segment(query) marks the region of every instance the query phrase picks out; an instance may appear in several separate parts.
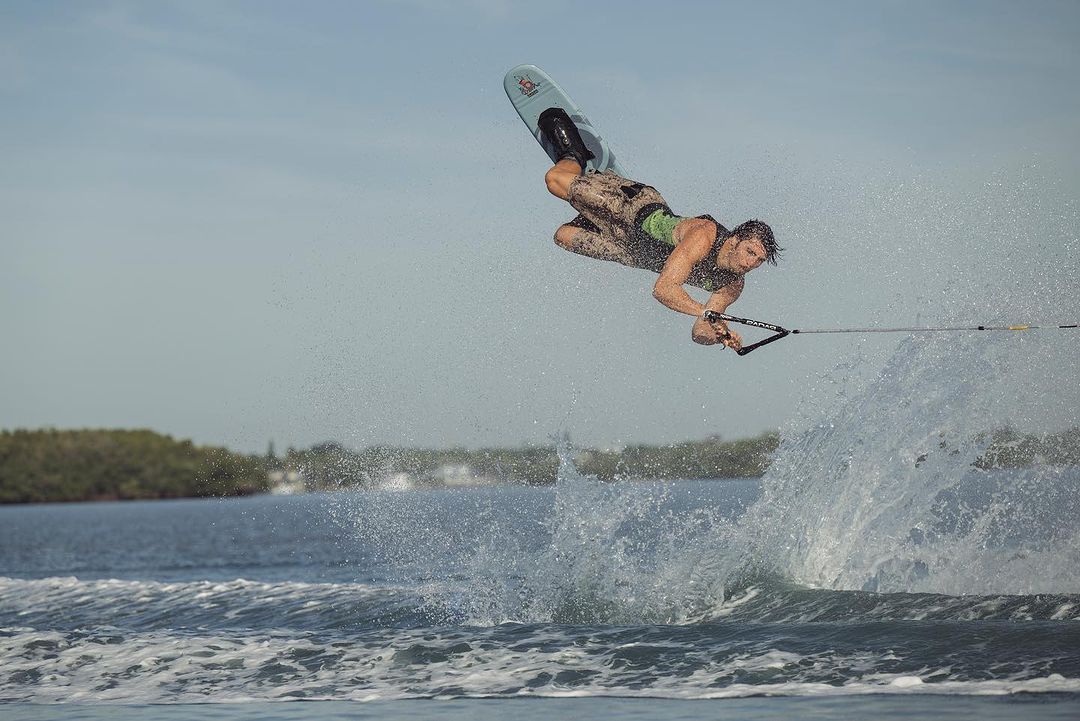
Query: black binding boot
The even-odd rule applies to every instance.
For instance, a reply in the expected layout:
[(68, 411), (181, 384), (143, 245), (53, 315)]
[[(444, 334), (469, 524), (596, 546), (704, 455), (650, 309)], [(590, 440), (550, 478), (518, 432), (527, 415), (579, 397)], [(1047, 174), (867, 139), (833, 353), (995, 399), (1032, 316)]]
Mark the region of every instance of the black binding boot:
[(556, 156), (559, 160), (569, 157), (575, 160), (581, 167), (584, 173), (587, 161), (595, 157), (586, 147), (577, 128), (564, 110), (557, 107), (547, 109), (540, 114), (537, 124), (543, 135), (555, 148)]

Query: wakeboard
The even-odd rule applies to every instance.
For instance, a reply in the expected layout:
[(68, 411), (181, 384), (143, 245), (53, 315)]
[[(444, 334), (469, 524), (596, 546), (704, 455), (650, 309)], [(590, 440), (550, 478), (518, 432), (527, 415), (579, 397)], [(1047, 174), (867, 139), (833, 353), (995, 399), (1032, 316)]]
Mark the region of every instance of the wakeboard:
[(504, 80), (505, 92), (521, 118), (552, 161), (557, 162), (554, 149), (544, 138), (537, 125), (538, 118), (543, 111), (551, 107), (560, 107), (567, 113), (578, 129), (586, 146), (595, 157), (588, 161), (587, 170), (603, 171), (610, 170), (621, 176), (627, 177), (607, 143), (574, 102), (550, 76), (535, 65), (524, 64), (515, 67), (506, 73)]

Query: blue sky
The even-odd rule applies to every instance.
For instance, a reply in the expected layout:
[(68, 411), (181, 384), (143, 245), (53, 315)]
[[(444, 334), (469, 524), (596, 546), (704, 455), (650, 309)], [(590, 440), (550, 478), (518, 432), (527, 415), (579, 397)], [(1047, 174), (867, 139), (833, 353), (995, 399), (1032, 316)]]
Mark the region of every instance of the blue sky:
[(710, 213), (730, 225), (755, 216), (769, 221), (788, 250), (781, 265), (755, 272), (734, 311), (796, 327), (944, 321), (1075, 320), (1080, 169), (1080, 6), (1072, 2), (858, 2), (672, 3), (614, 2), (530, 4), (501, 0), (411, 2), (10, 2), (0, 6), (0, 334), (0, 427), (143, 427), (245, 450), (337, 440), (347, 444), (494, 445), (544, 441), (557, 432), (597, 445), (748, 434), (783, 425), (811, 386), (851, 354), (888, 354), (893, 339), (793, 338), (743, 359), (689, 343), (689, 322), (652, 301), (650, 275), (566, 254), (551, 243), (552, 230), (574, 213), (543, 191), (544, 155), (525, 132), (501, 90), (502, 74), (521, 61), (542, 65), (582, 105), (636, 177), (657, 186), (680, 213)]

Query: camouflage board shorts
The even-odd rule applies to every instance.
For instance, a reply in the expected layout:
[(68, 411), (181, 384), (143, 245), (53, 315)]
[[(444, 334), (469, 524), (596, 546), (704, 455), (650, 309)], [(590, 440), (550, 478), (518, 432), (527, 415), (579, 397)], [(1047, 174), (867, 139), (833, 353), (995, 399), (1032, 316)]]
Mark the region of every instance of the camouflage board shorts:
[(623, 264), (659, 272), (668, 253), (659, 256), (652, 247), (643, 247), (640, 229), (641, 219), (655, 210), (668, 208), (666, 201), (655, 188), (620, 176), (610, 171), (599, 173), (588, 173), (573, 179), (568, 190), (568, 201), (580, 214), (570, 224), (600, 236), (595, 240), (607, 250), (607, 258)]

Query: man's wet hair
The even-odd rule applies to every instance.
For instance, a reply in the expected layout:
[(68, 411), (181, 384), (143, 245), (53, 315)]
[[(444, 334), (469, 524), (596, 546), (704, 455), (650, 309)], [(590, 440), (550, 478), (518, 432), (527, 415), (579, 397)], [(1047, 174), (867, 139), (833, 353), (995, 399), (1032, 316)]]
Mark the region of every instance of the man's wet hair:
[(777, 243), (770, 226), (759, 220), (753, 219), (740, 224), (731, 231), (729, 237), (735, 237), (738, 241), (754, 238), (760, 240), (764, 248), (766, 255), (765, 260), (775, 266), (783, 250)]

